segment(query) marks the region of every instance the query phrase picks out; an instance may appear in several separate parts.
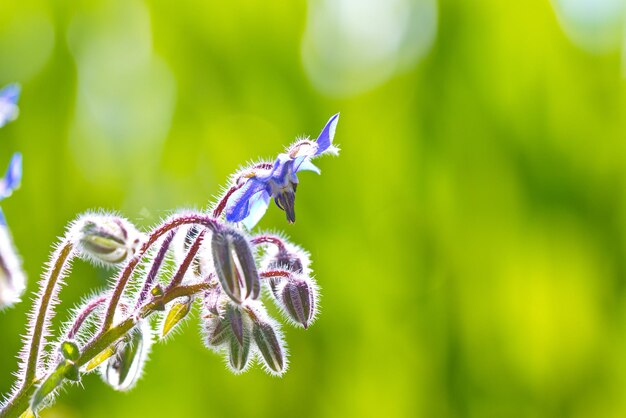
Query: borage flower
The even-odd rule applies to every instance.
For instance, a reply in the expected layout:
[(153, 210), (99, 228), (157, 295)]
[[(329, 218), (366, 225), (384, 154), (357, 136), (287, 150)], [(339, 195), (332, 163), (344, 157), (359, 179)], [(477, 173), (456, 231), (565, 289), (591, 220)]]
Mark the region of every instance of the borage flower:
[(9, 84), (3, 88), (0, 92), (0, 127), (17, 118), (19, 112), (17, 104), (20, 92), (20, 88), (18, 84)]
[(337, 154), (339, 150), (332, 143), (338, 120), (340, 114), (335, 114), (326, 124), (316, 141), (306, 139), (298, 141), (288, 148), (287, 153), (281, 153), (273, 164), (259, 164), (240, 176), (238, 188), (230, 197), (225, 208), (226, 220), (230, 222), (242, 222), (249, 230), (260, 220), (269, 206), (270, 198), (274, 198), (276, 205), (286, 213), (287, 221), (291, 223), (295, 222), (295, 195), (298, 183), (297, 173), (301, 171), (313, 171), (320, 174), (320, 170), (310, 161), (314, 158), (323, 154)]

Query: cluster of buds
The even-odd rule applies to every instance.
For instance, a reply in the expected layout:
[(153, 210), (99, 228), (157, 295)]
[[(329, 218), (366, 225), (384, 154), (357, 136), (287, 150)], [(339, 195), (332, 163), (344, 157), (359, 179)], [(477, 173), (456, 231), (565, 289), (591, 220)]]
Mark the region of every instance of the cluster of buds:
[[(134, 386), (141, 374), (154, 340), (167, 338), (192, 314), (195, 302), (201, 307), (200, 326), (206, 346), (224, 356), (229, 367), (234, 373), (241, 373), (257, 362), (271, 375), (282, 375), (288, 367), (288, 355), (279, 322), (271, 317), (264, 304), (273, 302), (287, 322), (306, 329), (314, 322), (318, 308), (318, 287), (312, 276), (309, 255), (303, 250), (282, 237), (249, 231), (250, 219), (259, 217), (258, 201), (265, 201), (266, 193), (275, 192), (277, 205), (286, 211), (289, 222), (295, 221), (290, 191), (276, 189), (278, 184), (288, 185), (295, 191), (295, 172), (311, 166), (310, 159), (328, 150), (337, 150), (332, 144), (337, 115), (329, 122), (316, 142), (298, 143), (286, 154), (280, 154), (274, 169), (282, 170), (283, 180), (278, 173), (262, 180), (248, 175), (247, 180), (266, 184), (257, 197), (245, 195), (246, 181), (237, 181), (215, 206), (211, 214), (188, 211), (173, 215), (148, 233), (142, 233), (128, 220), (112, 214), (91, 213), (80, 216), (71, 225), (52, 256), (33, 310), (20, 371), (18, 389), (0, 411), (0, 418), (11, 415), (15, 411), (35, 413), (53, 400), (54, 396), (65, 383), (79, 382), (82, 375), (98, 369), (104, 381), (115, 390), (126, 391)], [(79, 257), (97, 266), (118, 266), (112, 288), (90, 298), (75, 311), (56, 345), (46, 341), (59, 290), (69, 272), (72, 257)], [(236, 206), (244, 214), (244, 218), (230, 219), (229, 210)], [(152, 328), (160, 323), (160, 332)]]

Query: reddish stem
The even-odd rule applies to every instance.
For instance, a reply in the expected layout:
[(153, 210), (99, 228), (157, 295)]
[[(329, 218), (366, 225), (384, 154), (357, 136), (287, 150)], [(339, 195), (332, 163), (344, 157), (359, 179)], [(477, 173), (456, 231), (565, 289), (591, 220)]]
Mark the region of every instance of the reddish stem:
[(254, 237), (250, 240), (251, 244), (256, 245), (264, 243), (270, 243), (276, 245), (279, 251), (285, 251), (286, 249), (285, 244), (279, 237), (271, 235), (259, 235)]
[(137, 310), (146, 299), (149, 292), (154, 282), (166, 255), (172, 241), (175, 235), (175, 231), (171, 231), (164, 239), (160, 249), (153, 261), (153, 263), (147, 277), (141, 290), (135, 307)]
[(126, 286), (131, 277), (134, 270), (142, 258), (153, 244), (162, 236), (168, 232), (180, 226), (188, 224), (199, 224), (211, 229), (213, 231), (219, 230), (221, 226), (219, 222), (207, 215), (195, 214), (190, 215), (182, 215), (171, 219), (152, 231), (147, 240), (141, 247), (134, 257), (128, 261), (125, 267), (120, 274), (113, 292), (111, 296), (104, 320), (99, 335), (101, 335), (109, 329), (112, 324), (116, 308), (120, 300)]
[(67, 339), (73, 339), (78, 332), (80, 328), (89, 315), (102, 303), (107, 300), (107, 296), (102, 296), (97, 298), (90, 301), (82, 310), (77, 316), (72, 326), (67, 335)]
[(288, 278), (292, 276), (292, 272), (285, 270), (267, 270), (269, 271), (260, 272), (259, 274), (261, 278), (270, 278), (279, 277)]
[(206, 233), (206, 229), (203, 229), (198, 235), (192, 245), (189, 249), (184, 259), (167, 288), (166, 291), (170, 290), (181, 283), (185, 274), (187, 271), (198, 251), (203, 241), (204, 237)]
[(242, 186), (240, 185), (235, 185), (228, 189), (228, 190), (221, 199), (218, 203), (213, 211), (212, 215), (214, 218), (218, 218), (222, 213), (229, 199), (235, 191), (236, 191)]

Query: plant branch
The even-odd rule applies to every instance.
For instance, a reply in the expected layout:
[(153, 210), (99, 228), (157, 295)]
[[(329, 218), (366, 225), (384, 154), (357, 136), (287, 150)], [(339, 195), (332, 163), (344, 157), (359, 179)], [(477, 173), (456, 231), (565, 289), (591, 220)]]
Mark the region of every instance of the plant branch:
[(161, 236), (174, 229), (182, 225), (191, 224), (197, 224), (202, 225), (214, 231), (220, 229), (220, 224), (214, 219), (207, 215), (182, 215), (169, 220), (151, 232), (147, 240), (142, 246), (134, 257), (127, 262), (118, 279), (114, 290), (111, 296), (99, 336), (104, 333), (112, 326), (115, 311), (127, 284), (131, 277), (134, 270), (142, 258), (149, 249)]

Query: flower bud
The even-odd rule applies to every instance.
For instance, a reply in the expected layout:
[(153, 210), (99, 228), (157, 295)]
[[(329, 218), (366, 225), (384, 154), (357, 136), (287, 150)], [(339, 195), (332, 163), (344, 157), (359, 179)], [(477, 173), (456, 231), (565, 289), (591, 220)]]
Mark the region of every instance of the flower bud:
[(0, 309), (4, 307), (9, 306), (20, 301), (20, 297), (25, 289), (26, 282), (26, 278), (21, 266), (21, 262), (12, 241), (8, 228), (2, 221), (3, 219), (1, 211), (0, 213)]
[(205, 293), (203, 301), (203, 305), (208, 313), (215, 315), (219, 315), (219, 310), (222, 299), (223, 301), (221, 288), (219, 286), (215, 286), (215, 287), (209, 290)]
[(75, 361), (79, 358), (80, 354), (80, 350), (76, 343), (72, 341), (65, 341), (61, 344), (60, 349), (61, 353), (65, 359)]
[(250, 340), (249, 336), (246, 336), (241, 343), (233, 336), (230, 340), (229, 349), (229, 362), (232, 370), (236, 373), (245, 371), (246, 367), (248, 363), (250, 348)]
[(253, 330), (253, 337), (256, 344), (268, 371), (272, 374), (281, 375), (286, 369), (286, 365), (283, 344), (277, 333), (271, 323), (260, 320), (254, 321)]
[[(309, 266), (310, 260), (307, 252), (303, 250), (299, 247), (285, 241), (285, 246), (275, 251), (268, 252), (263, 261), (264, 270), (286, 270), (296, 274), (302, 274), (306, 275), (310, 274)], [(272, 294), (276, 300), (280, 300), (279, 289), (284, 279), (280, 277), (272, 277), (267, 280), (267, 284), (270, 289)]]
[(217, 317), (211, 317), (206, 323), (205, 329), (207, 338), (206, 339), (206, 343), (209, 348), (214, 349), (219, 347), (227, 341), (231, 335), (230, 326), (228, 322), (225, 318), (221, 318), (216, 316)]
[(231, 329), (233, 336), (236, 338), (240, 345), (243, 345), (244, 335), (244, 326), (242, 314), (241, 310), (233, 304), (228, 304), (226, 311), (226, 317)]
[(125, 335), (122, 342), (113, 356), (104, 364), (103, 375), (104, 381), (114, 389), (120, 391), (126, 391), (133, 387), (141, 374), (151, 343), (151, 338), (149, 325), (144, 321)]
[(193, 299), (189, 297), (182, 301), (177, 301), (173, 303), (163, 323), (163, 327), (161, 337), (164, 337), (177, 325), (187, 316), (191, 309)]
[(127, 258), (132, 256), (139, 246), (141, 242), (141, 235), (131, 223), (121, 217), (102, 215), (88, 215), (80, 218), (75, 227), (80, 251), (83, 256), (97, 263), (114, 264), (121, 263)]
[(78, 367), (71, 361), (66, 359), (66, 363), (65, 378), (74, 382), (79, 382), (80, 380), (80, 373)]
[(313, 282), (309, 279), (295, 278), (288, 279), (282, 288), (280, 301), (281, 301), (285, 312), (293, 321), (306, 329), (315, 318), (317, 301), (317, 289)]
[(302, 273), (304, 269), (303, 260), (298, 254), (284, 250), (279, 251), (268, 260), (268, 270), (281, 269), (288, 270), (294, 273)]
[(257, 299), (260, 292), (260, 282), (254, 258), (251, 250), (246, 238), (234, 229), (224, 229), (214, 233), (212, 241), (212, 251), (215, 269), (222, 287), (226, 294), (236, 303), (240, 303), (247, 298)]

